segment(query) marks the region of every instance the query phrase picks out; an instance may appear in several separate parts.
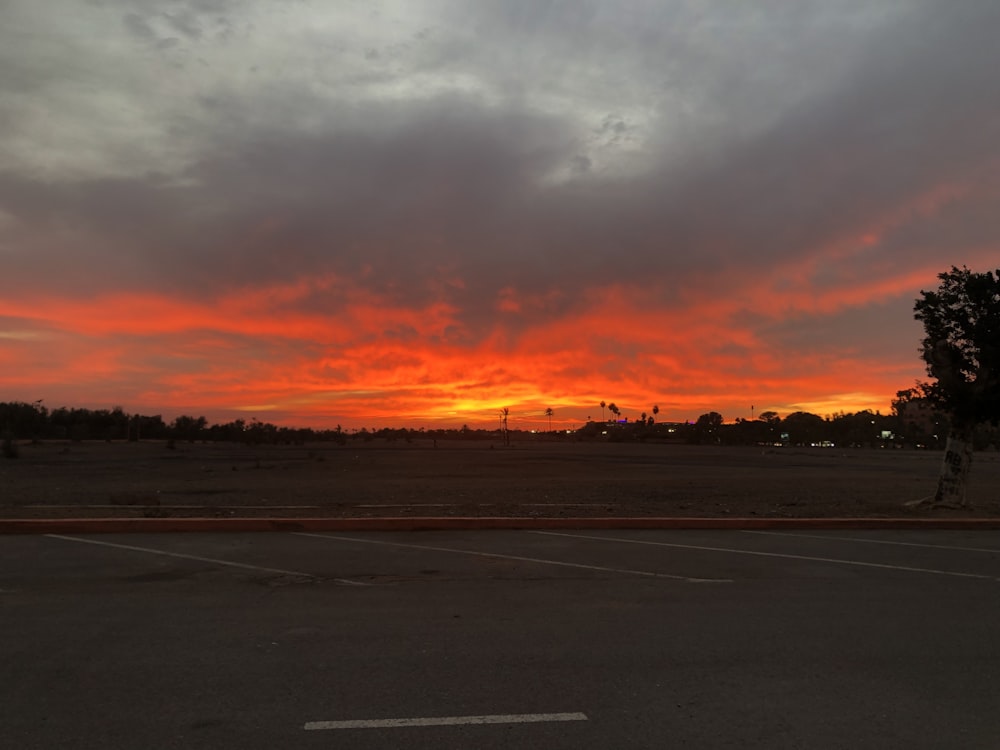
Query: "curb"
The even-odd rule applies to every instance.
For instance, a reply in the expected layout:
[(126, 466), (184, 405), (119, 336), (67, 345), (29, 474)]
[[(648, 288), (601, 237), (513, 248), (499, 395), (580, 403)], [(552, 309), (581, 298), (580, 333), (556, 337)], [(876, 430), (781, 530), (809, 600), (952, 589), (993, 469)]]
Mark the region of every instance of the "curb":
[(727, 518), (625, 517), (536, 518), (488, 517), (388, 517), (384, 518), (238, 518), (0, 519), (0, 534), (97, 533), (237, 532), (406, 531), (449, 530), (618, 529), (730, 529), (801, 529), (824, 530), (846, 529), (893, 530), (931, 529), (972, 530), (1000, 529), (1000, 518), (763, 518), (753, 517)]

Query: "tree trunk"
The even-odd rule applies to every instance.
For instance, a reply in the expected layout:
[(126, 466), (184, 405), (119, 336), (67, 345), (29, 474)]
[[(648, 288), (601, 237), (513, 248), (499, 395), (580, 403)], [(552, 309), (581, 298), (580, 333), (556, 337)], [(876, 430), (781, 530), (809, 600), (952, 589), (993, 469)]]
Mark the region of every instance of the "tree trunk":
[(948, 435), (937, 491), (934, 500), (934, 505), (949, 507), (967, 507), (966, 488), (972, 457), (972, 427), (963, 425), (954, 425)]

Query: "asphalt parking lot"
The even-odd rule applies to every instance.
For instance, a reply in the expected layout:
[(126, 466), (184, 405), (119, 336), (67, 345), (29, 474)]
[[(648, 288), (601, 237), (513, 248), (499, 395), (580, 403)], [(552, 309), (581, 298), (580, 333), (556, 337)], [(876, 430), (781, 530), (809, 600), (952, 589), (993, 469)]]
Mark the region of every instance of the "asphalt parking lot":
[(0, 643), (3, 744), (13, 748), (504, 748), (717, 747), (784, 748), (997, 748), (1000, 743), (1000, 531), (596, 531), (592, 530), (222, 534), (14, 535), (0, 537)]

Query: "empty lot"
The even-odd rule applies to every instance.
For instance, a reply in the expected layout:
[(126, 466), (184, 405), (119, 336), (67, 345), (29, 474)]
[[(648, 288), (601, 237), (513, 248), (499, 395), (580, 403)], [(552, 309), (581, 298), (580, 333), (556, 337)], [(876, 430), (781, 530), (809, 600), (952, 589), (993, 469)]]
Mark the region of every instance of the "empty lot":
[[(396, 515), (633, 516), (766, 516), (787, 517), (927, 515), (927, 511), (908, 510), (904, 503), (933, 494), (941, 458), (936, 452), (866, 449), (735, 448), (655, 444), (524, 442), (509, 448), (482, 442), (415, 440), (411, 443), (380, 441), (299, 446), (179, 443), (171, 450), (163, 443), (47, 443), (23, 446), (18, 460), (0, 460), (0, 517), (125, 516), (373, 516)], [(969, 492), (973, 507), (966, 515), (1000, 516), (1000, 453), (986, 452), (975, 455)]]

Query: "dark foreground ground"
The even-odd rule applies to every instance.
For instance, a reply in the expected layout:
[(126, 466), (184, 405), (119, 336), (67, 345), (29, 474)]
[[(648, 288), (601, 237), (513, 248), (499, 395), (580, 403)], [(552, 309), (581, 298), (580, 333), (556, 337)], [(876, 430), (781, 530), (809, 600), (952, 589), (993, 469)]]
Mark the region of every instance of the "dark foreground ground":
[(1000, 453), (975, 454), (969, 492), (971, 510), (911, 509), (904, 504), (934, 493), (941, 453), (927, 451), (821, 448), (814, 449), (596, 443), (526, 443), (505, 447), (489, 443), (427, 440), (410, 443), (373, 442), (343, 445), (263, 446), (211, 443), (179, 443), (172, 450), (164, 443), (51, 442), (21, 446), (18, 459), (0, 459), (0, 518), (79, 517), (197, 517), (550, 516), (660, 516), (693, 517), (758, 516), (779, 517), (1000, 516)]
[[(0, 535), (0, 710), (3, 748), (96, 750), (463, 749), (610, 750), (644, 748), (995, 750), (1000, 746), (1000, 638), (1000, 531), (850, 531), (803, 533), (617, 530), (580, 533), (486, 531), (318, 534)], [(484, 716), (504, 723), (395, 726), (394, 720)]]

